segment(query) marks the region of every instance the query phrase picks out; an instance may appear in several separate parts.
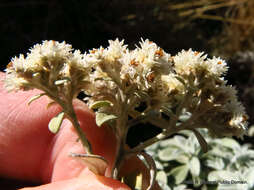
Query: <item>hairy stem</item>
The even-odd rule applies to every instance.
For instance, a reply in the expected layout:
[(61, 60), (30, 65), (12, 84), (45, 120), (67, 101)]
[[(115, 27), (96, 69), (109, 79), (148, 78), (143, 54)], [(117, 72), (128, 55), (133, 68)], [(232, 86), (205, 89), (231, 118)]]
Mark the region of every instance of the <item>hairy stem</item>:
[(146, 148), (147, 147), (171, 135), (177, 132), (181, 129), (182, 131), (182, 128), (177, 128), (173, 127), (175, 128), (170, 128), (170, 130), (166, 130), (152, 138), (142, 143), (141, 143), (135, 147), (129, 150), (126, 150), (128, 154), (129, 153), (136, 153), (140, 152)]
[(84, 132), (82, 130), (78, 121), (75, 113), (73, 109), (70, 109), (68, 113), (67, 111), (67, 115), (69, 116), (69, 120), (71, 121), (76, 132), (79, 137), (79, 138), (81, 141), (81, 142), (87, 153), (88, 154), (92, 154), (92, 149), (90, 144), (86, 137)]

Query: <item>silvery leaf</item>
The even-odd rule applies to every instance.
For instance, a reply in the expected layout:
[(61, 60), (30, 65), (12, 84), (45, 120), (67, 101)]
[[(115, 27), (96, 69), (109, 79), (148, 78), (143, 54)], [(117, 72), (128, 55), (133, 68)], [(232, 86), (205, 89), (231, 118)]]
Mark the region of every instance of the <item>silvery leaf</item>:
[(104, 113), (96, 112), (96, 122), (97, 126), (101, 127), (99, 126), (101, 126), (106, 122), (110, 121), (111, 120), (117, 119), (117, 116), (116, 116), (112, 114), (111, 115), (109, 114)]
[(106, 168), (108, 167), (108, 164), (106, 160), (102, 157), (98, 155), (79, 154), (72, 153), (71, 152), (71, 156), (77, 159), (85, 164), (88, 168), (90, 170), (95, 174), (100, 175), (105, 175)]
[(71, 80), (69, 79), (64, 79), (60, 80), (57, 80), (53, 83), (56, 85), (61, 85)]
[(167, 176), (165, 172), (163, 171), (158, 171), (156, 177), (156, 179), (157, 181), (162, 183), (167, 184)]
[(218, 142), (216, 143), (222, 144), (220, 145), (233, 149), (241, 147), (240, 146), (240, 145), (236, 140), (229, 138), (225, 138), (216, 140)]
[(38, 99), (44, 95), (47, 95), (44, 93), (40, 93), (42, 94), (35, 95), (29, 99), (31, 100), (28, 101), (28, 105), (29, 105), (34, 101)]
[[(186, 187), (186, 185), (179, 185), (175, 187), (174, 186), (173, 190), (187, 190)], [(192, 189), (187, 189), (190, 190)]]
[(174, 147), (170, 147), (163, 149), (158, 152), (158, 158), (163, 161), (167, 161), (176, 160), (183, 152), (178, 149)]
[(171, 170), (169, 174), (173, 176), (175, 180), (175, 183), (178, 184), (182, 183), (186, 178), (188, 173), (189, 169), (188, 165), (181, 165), (183, 166), (179, 166)]
[(61, 125), (64, 118), (64, 112), (60, 112), (59, 114), (51, 119), (48, 125), (49, 130), (53, 133), (56, 134), (59, 130)]
[(101, 101), (96, 101), (89, 106), (90, 109), (97, 109), (101, 107), (109, 106), (113, 105), (111, 104), (113, 103), (107, 100), (103, 100)]
[(200, 172), (200, 162), (198, 158), (194, 156), (190, 161), (189, 165), (191, 174), (194, 176), (199, 176)]
[(238, 178), (237, 174), (234, 173), (230, 171), (224, 170), (216, 170), (218, 171), (213, 171), (208, 174), (208, 181), (214, 181), (229, 180), (236, 180)]

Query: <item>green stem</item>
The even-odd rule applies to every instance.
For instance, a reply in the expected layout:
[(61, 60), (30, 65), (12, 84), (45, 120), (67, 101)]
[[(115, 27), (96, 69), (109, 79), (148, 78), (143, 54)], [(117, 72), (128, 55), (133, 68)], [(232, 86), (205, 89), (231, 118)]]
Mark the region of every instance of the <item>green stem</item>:
[(62, 108), (64, 112), (68, 117), (68, 118), (71, 122), (81, 142), (87, 153), (88, 154), (92, 154), (92, 149), (90, 144), (81, 128), (72, 105), (72, 97), (67, 98), (67, 100), (63, 100), (58, 97), (58, 94), (53, 94), (51, 90), (39, 84), (37, 88), (45, 92), (47, 95), (49, 97), (54, 101), (58, 103)]
[(85, 134), (81, 128), (76, 116), (76, 115), (73, 109), (71, 109), (67, 114), (69, 117), (69, 119), (72, 123), (74, 128), (77, 133), (77, 136), (78, 134), (80, 141), (81, 139), (81, 142), (87, 153), (88, 154), (92, 154), (92, 150), (91, 145), (87, 139), (85, 135)]

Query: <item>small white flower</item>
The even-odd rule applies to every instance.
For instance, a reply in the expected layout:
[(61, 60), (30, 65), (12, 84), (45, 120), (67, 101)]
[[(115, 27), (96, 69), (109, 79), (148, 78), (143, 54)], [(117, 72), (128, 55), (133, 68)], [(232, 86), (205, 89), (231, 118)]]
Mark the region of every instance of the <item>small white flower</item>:
[(175, 91), (180, 94), (184, 93), (184, 85), (177, 79), (176, 79), (174, 74), (169, 74), (171, 75), (163, 75), (161, 76), (161, 80), (167, 85), (169, 93)]
[(70, 55), (72, 50), (72, 46), (64, 42), (60, 43), (56, 41), (50, 40), (52, 41), (43, 41), (43, 43), (34, 45), (34, 47), (30, 49), (30, 52), (27, 57), (33, 57), (33, 58), (37, 56), (40, 58), (42, 57), (46, 57), (50, 60), (51, 58), (55, 59), (57, 57), (62, 59), (66, 58), (67, 59)]
[(208, 71), (213, 74), (218, 76), (222, 76), (224, 74), (228, 71), (228, 67), (225, 61), (218, 57), (219, 58), (215, 57), (211, 58), (213, 59), (207, 59), (207, 61), (206, 62)]
[(14, 73), (10, 73), (6, 72), (9, 74), (6, 75), (5, 84), (5, 88), (9, 91), (27, 90), (33, 89), (32, 88), (32, 87), (28, 82), (28, 81), (23, 78), (18, 76)]
[(127, 47), (127, 45), (124, 45), (124, 40), (120, 41), (117, 38), (116, 40), (112, 41), (114, 40), (109, 40), (109, 46), (104, 52), (105, 58), (111, 60), (111, 61), (115, 61), (117, 59), (121, 58), (126, 51)]
[(190, 49), (187, 51), (183, 50), (173, 57), (173, 59), (175, 66), (174, 68), (177, 73), (180, 74), (184, 74), (188, 75), (192, 72), (195, 72), (197, 68), (205, 66), (202, 64), (204, 64), (207, 55), (203, 55), (203, 52), (195, 52)]

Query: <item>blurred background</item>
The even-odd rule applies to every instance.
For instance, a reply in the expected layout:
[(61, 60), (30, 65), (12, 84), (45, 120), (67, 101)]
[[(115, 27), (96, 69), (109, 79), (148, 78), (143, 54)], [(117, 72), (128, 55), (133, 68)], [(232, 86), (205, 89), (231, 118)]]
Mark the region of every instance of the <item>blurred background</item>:
[[(94, 0), (90, 1), (74, 0), (14, 0), (10, 1), (4, 0), (0, 0), (0, 41), (1, 51), (0, 62), (2, 72), (13, 56), (17, 56), (21, 53), (26, 53), (30, 47), (45, 40), (50, 40), (65, 41), (73, 45), (73, 48), (79, 49), (83, 52), (90, 49), (108, 45), (108, 40), (117, 38), (124, 39), (126, 44), (131, 48), (138, 44), (141, 38), (146, 39), (147, 38), (161, 46), (165, 51), (173, 55), (179, 51), (191, 48), (198, 51), (203, 51), (209, 54), (209, 56), (219, 56), (227, 60), (230, 67), (229, 72), (226, 79), (238, 89), (240, 98), (246, 108), (247, 112), (250, 117), (250, 124), (254, 124), (254, 10), (254, 0), (159, 0), (155, 1), (151, 0)], [(129, 139), (134, 139), (139, 142), (141, 139), (135, 139), (135, 136), (142, 136), (147, 139), (155, 131), (151, 128), (152, 133), (137, 135), (138, 129), (131, 131)], [(251, 142), (251, 137), (246, 137), (241, 143)]]

